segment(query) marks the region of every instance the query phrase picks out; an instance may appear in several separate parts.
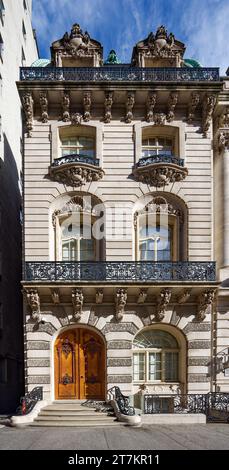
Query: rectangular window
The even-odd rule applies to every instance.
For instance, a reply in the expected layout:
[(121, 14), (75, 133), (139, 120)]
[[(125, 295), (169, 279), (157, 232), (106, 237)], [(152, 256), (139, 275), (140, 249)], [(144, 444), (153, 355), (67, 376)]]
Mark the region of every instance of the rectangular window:
[(25, 40), (26, 38), (26, 31), (24, 22), (22, 19), (22, 33), (24, 37)]
[(161, 353), (153, 352), (151, 353), (149, 353), (149, 379), (150, 381), (161, 380), (162, 374), (162, 368)]
[(133, 375), (134, 381), (144, 381), (145, 379), (145, 353), (134, 353), (133, 358)]
[(3, 26), (4, 22), (5, 13), (5, 9), (4, 5), (3, 0), (0, 0), (0, 18)]
[(4, 44), (1, 34), (0, 35), (0, 57), (2, 61), (3, 59), (3, 54), (4, 48)]
[(21, 60), (22, 66), (25, 66), (26, 65), (25, 61), (26, 61), (25, 55), (23, 47), (22, 48)]
[(93, 158), (95, 157), (95, 145), (94, 140), (93, 138), (85, 137), (68, 137), (70, 138), (65, 138), (61, 140), (62, 148), (62, 156), (74, 154)]
[(178, 381), (178, 353), (176, 352), (165, 352), (165, 380), (168, 381)]

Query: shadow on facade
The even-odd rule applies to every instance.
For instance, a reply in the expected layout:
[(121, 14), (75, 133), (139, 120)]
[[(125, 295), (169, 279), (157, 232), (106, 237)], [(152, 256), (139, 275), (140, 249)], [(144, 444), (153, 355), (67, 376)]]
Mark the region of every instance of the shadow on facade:
[[(22, 299), (20, 282), (22, 277), (22, 267), (21, 263), (22, 253), (22, 228), (20, 218), (21, 206), (22, 200), (21, 200), (19, 175), (14, 156), (10, 145), (4, 133), (4, 160), (1, 164), (0, 173), (0, 242), (1, 260), (0, 299), (3, 319), (2, 324), (0, 342), (0, 413), (9, 413), (15, 410), (19, 403), (19, 399), (23, 392), (24, 387), (23, 378), (23, 360)], [(22, 157), (18, 154), (18, 160)]]

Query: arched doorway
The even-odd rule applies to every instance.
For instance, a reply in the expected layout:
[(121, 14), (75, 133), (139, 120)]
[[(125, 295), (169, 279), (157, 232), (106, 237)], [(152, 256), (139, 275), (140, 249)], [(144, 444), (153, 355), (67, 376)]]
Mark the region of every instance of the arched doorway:
[(92, 330), (82, 327), (65, 331), (59, 335), (55, 342), (54, 349), (55, 379), (55, 399), (104, 399), (105, 395), (105, 346), (101, 337)]

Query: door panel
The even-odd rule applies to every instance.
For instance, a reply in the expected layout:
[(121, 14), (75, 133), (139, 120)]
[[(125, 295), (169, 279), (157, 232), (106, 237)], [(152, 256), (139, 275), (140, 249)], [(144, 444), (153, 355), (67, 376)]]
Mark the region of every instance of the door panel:
[(55, 366), (55, 399), (103, 399), (105, 394), (105, 348), (102, 339), (95, 333), (85, 328), (75, 328), (77, 329), (67, 331), (61, 334), (57, 339), (54, 346)]

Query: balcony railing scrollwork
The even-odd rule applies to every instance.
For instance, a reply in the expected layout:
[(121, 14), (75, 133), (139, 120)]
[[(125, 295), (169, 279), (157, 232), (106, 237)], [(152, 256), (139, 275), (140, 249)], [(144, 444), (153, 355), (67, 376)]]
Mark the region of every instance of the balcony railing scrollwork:
[(188, 169), (184, 165), (184, 160), (173, 156), (163, 155), (151, 155), (153, 156), (144, 157), (139, 160), (135, 166), (133, 170), (133, 174), (136, 180), (141, 182), (147, 184), (158, 187), (161, 187), (168, 184), (183, 180), (188, 174)]
[(75, 187), (80, 186), (88, 182), (100, 180), (103, 176), (104, 172), (100, 166), (99, 167), (100, 160), (89, 156), (74, 154), (69, 154), (71, 155), (66, 155), (59, 158), (55, 159), (49, 168), (49, 172), (50, 178), (61, 183), (69, 185)]
[(219, 81), (219, 68), (190, 68), (186, 67), (176, 68), (171, 67), (167, 68), (145, 68), (125, 66), (121, 66), (110, 67), (106, 66), (102, 67), (64, 67), (21, 67), (20, 72), (20, 81), (79, 81), (102, 82), (113, 81), (150, 82), (191, 81)]
[(144, 261), (132, 261), (118, 262), (114, 261), (74, 262), (64, 262), (40, 261), (32, 262), (25, 262), (25, 281), (62, 281), (66, 282), (77, 281), (90, 281), (111, 282), (115, 281), (124, 282), (138, 282), (142, 281), (147, 282), (156, 282), (171, 281), (182, 282), (186, 281), (193, 282), (212, 282), (216, 280), (216, 269), (215, 262), (166, 262), (160, 261), (156, 262)]

